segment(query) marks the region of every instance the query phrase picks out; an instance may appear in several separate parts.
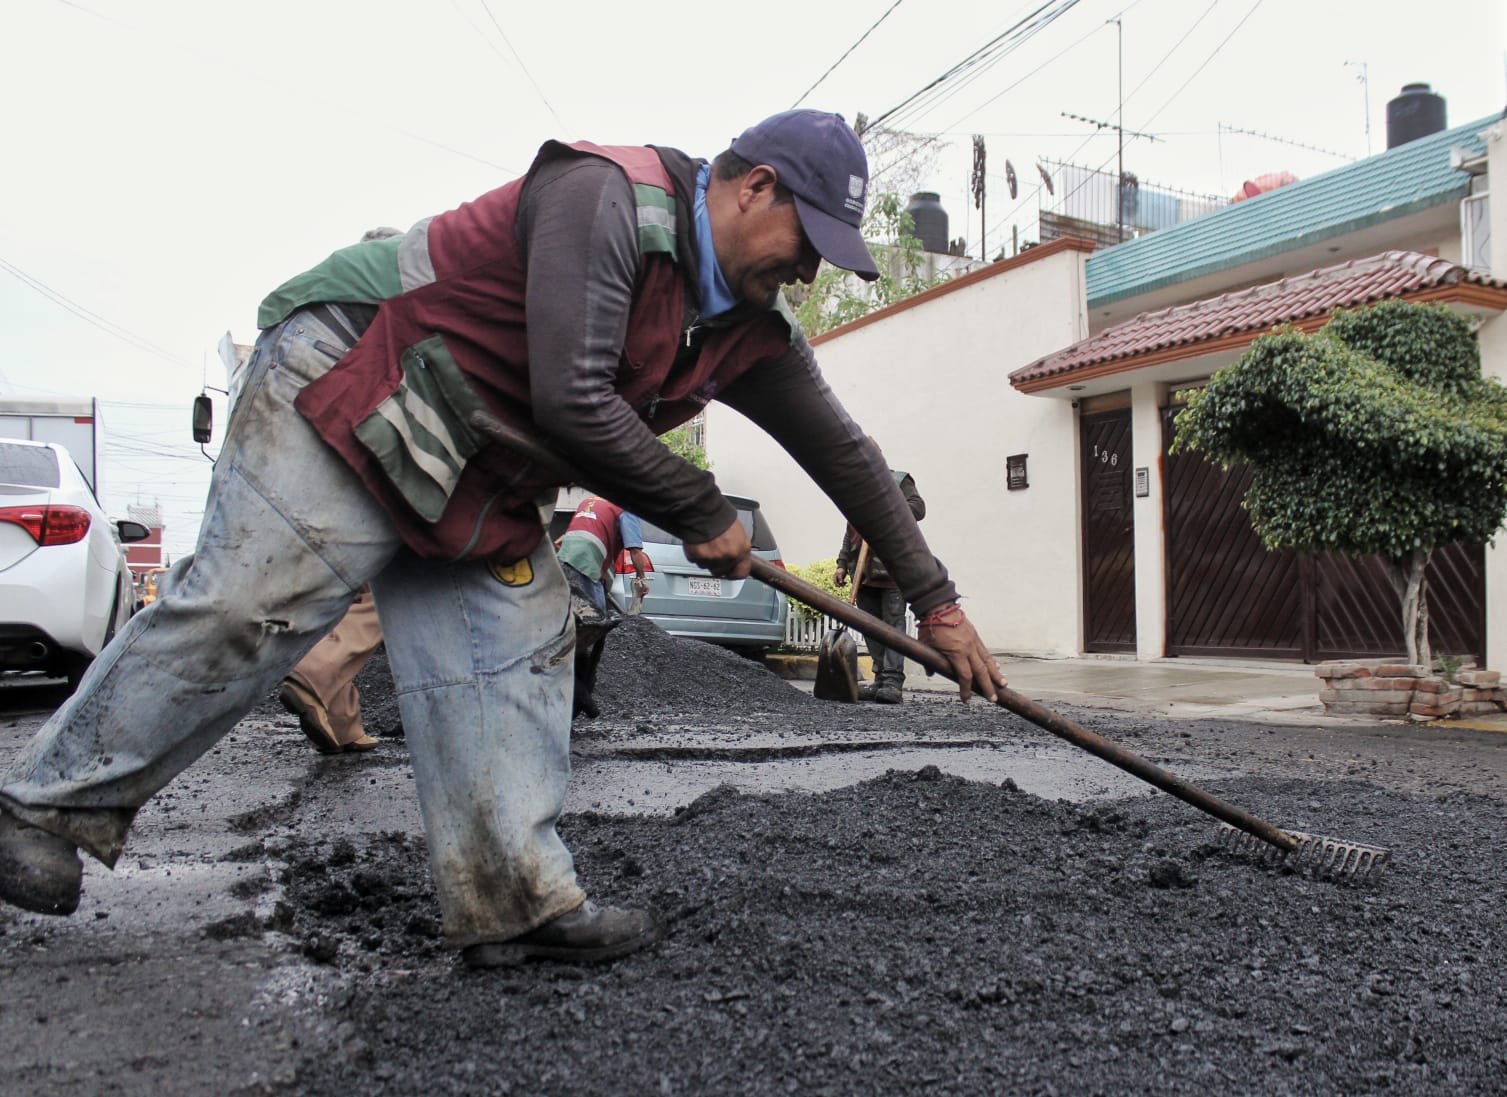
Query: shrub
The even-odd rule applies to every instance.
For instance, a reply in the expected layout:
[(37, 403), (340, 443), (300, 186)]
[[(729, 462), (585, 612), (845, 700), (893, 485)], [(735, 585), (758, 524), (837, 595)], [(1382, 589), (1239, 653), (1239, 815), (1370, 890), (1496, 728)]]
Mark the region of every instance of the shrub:
[[(839, 599), (847, 600), (849, 592), (847, 587), (838, 587), (833, 581), (833, 574), (837, 565), (834, 557), (816, 561), (802, 566), (787, 566), (790, 573), (808, 582)], [(791, 598), (790, 605), (792, 611), (799, 612), (806, 620), (819, 620), (822, 615), (817, 611)]]

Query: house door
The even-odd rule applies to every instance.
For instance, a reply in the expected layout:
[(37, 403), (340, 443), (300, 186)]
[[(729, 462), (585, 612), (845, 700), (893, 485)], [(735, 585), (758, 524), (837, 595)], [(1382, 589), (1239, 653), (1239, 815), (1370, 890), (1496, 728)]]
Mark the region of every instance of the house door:
[(1136, 642), (1134, 534), (1132, 501), (1131, 424), (1129, 408), (1081, 416), (1080, 423), (1083, 477), (1082, 486), (1084, 535), (1085, 649), (1090, 652), (1135, 651)]

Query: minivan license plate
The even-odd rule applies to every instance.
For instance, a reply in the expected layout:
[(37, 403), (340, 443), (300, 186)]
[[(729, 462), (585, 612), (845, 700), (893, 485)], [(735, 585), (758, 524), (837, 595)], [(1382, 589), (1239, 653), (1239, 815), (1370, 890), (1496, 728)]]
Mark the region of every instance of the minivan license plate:
[(720, 597), (722, 593), (722, 579), (716, 578), (690, 577), (689, 582), (689, 594), (694, 595)]

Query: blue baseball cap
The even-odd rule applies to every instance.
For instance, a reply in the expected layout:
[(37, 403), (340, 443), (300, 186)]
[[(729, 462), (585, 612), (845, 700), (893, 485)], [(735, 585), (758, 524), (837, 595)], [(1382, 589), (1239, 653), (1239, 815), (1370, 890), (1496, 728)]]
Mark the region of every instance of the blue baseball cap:
[(860, 231), (868, 182), (867, 159), (860, 140), (840, 114), (802, 109), (778, 113), (745, 130), (731, 145), (731, 150), (745, 161), (774, 167), (780, 183), (793, 194), (802, 228), (811, 243), (824, 259), (871, 282), (880, 275)]

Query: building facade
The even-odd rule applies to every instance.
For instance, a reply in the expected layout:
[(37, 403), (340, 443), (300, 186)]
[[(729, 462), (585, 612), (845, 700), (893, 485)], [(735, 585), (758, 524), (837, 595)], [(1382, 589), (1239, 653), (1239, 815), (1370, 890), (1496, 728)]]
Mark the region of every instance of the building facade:
[[(1507, 381), (1507, 202), (1490, 203), (1491, 180), (1507, 180), (1503, 118), (1495, 116), (1424, 136), (1375, 156), (1109, 248), (1060, 239), (948, 283), (813, 341), (826, 378), (895, 465), (912, 472), (928, 501), (927, 538), (955, 576), (986, 641), (998, 651), (1067, 655), (1090, 651), (1132, 652), (1142, 658), (1222, 652), (1314, 659), (1387, 647), (1389, 621), (1365, 590), (1374, 577), (1339, 574), (1328, 562), (1254, 553), (1229, 513), (1240, 484), (1214, 478), (1204, 463), (1166, 455), (1170, 422), (1182, 393), (1237, 358), (1255, 337), (1285, 322), (1314, 330), (1331, 310), (1393, 297), (1443, 302), (1476, 321), (1485, 373)], [(798, 564), (834, 555), (844, 522), (833, 506), (773, 443), (733, 413), (714, 405), (708, 416), (708, 453), (721, 482), (761, 499), (789, 561)], [(1452, 632), (1438, 647), (1507, 666), (1507, 548), (1464, 547), (1443, 553), (1435, 592)], [(1283, 617), (1273, 593), (1295, 590), (1308, 600)]]

